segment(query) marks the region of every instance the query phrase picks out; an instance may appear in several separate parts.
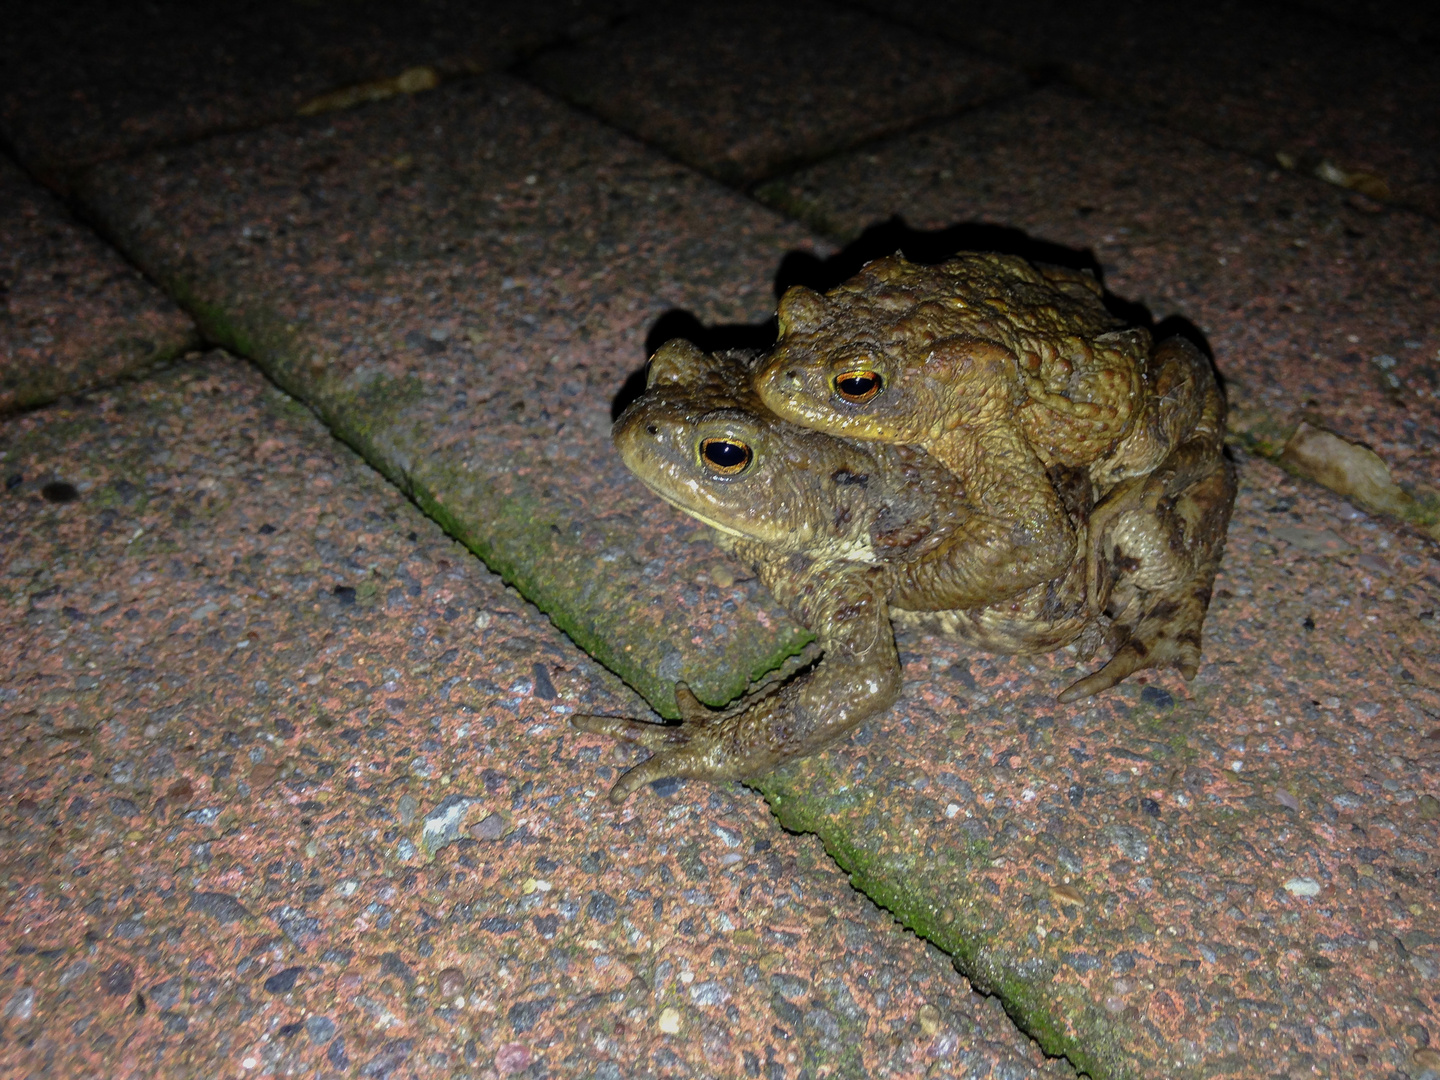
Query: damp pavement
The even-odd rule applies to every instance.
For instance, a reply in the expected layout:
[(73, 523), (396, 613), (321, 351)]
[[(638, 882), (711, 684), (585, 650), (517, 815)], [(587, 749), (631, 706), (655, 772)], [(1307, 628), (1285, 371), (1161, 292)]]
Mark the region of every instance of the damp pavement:
[(784, 833), (753, 791), (671, 783), (647, 789), (644, 804), (618, 811), (605, 796), (618, 764), (602, 739), (572, 734), (566, 718), (577, 710), (634, 712), (644, 704), (249, 364), (217, 351), (142, 382), (10, 421), (1, 443), (12, 482), (0, 526), (8, 550), (3, 590), (4, 811), (4, 1072), (6, 1076), (433, 1075), (920, 1075), (936, 1059), (988, 1076), (1073, 1076), (1014, 1027), (996, 999), (977, 995), (946, 958), (852, 888), (815, 838)]
[(13, 163), (0, 157), (0, 272), (3, 276), (4, 307), (0, 311), (0, 415), (51, 401), (62, 394), (112, 382), (122, 376), (137, 374), (199, 346), (199, 337), (190, 318), (124, 259), (70, 215), (52, 195), (33, 182)]
[[(342, 33), (319, 4), (299, 29), (351, 51), (234, 51), (221, 79), (201, 78), (214, 31), (175, 18), (172, 86), (93, 100), (124, 63), (8, 66), (0, 119), (10, 149), (110, 243), (83, 241), (144, 274), (148, 307), (226, 350), (3, 420), (5, 945), (0, 1057), (23, 1075), (923, 1076), (1440, 1077), (1440, 672), (1434, 644), (1440, 565), (1424, 514), (1440, 478), (1433, 144), (1415, 134), (1434, 76), (1417, 57), (1435, 28), (1371, 5), (1338, 14), (1298, 5), (1118, 15), (1107, 40), (1097, 13), (1039, 5), (978, 6), (968, 22), (804, 4), (769, 19), (743, 3), (710, 14), (557, 5), (526, 21), (498, 3), (494, 26), (531, 26), (481, 57), (463, 30), (362, 15)], [(721, 702), (808, 640), (699, 526), (650, 497), (615, 461), (606, 431), (651, 348), (679, 333), (713, 346), (764, 346), (778, 288), (836, 282), (875, 254), (936, 258), (966, 248), (1007, 250), (1099, 271), (1118, 311), (1209, 347), (1229, 393), (1241, 490), (1195, 682), (1151, 672), (1094, 701), (1059, 707), (1053, 694), (1082, 671), (1065, 652), (1026, 660), (982, 655), (916, 629), (898, 633), (907, 686), (898, 706), (829, 751), (745, 787), (667, 783), (614, 810), (603, 791), (636, 754), (567, 728), (570, 712), (671, 713), (677, 676)], [(1407, 523), (1372, 513), (1268, 460), (1302, 420), (1374, 449), (1422, 510)], [(91, 305), (55, 277), (58, 248), (35, 245), (20, 263), (58, 323), (83, 327)]]

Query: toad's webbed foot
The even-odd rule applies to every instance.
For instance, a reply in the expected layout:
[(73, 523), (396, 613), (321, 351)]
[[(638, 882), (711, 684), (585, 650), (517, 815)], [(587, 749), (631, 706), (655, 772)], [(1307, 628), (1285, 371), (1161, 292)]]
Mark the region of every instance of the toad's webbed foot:
[(732, 778), (723, 774), (723, 754), (717, 754), (716, 744), (723, 728), (719, 720), (726, 715), (725, 710), (712, 710), (703, 705), (684, 682), (676, 682), (674, 695), (682, 718), (678, 724), (656, 723), (620, 717), (578, 714), (570, 721), (577, 729), (641, 746), (654, 752), (650, 758), (625, 772), (609, 792), (610, 801), (619, 804), (645, 784), (670, 776), (716, 779)]
[[(580, 729), (647, 746), (654, 755), (622, 776), (609, 795), (618, 804), (644, 784), (669, 776), (713, 780), (746, 780), (764, 775), (781, 763), (817, 751), (894, 703), (901, 689), (901, 669), (890, 624), (886, 594), (889, 578), (884, 568), (853, 564), (825, 566), (812, 576), (785, 571), (779, 592), (788, 598), (799, 622), (815, 626), (823, 660), (764, 695), (724, 710), (707, 710), (683, 684), (676, 684), (676, 699), (682, 718), (679, 725), (659, 725), (612, 717), (578, 716), (571, 721)], [(786, 559), (763, 569), (762, 577), (775, 593), (782, 580), (774, 576), (790, 565)]]
[(1136, 671), (1151, 668), (1176, 667), (1188, 682), (1197, 673), (1201, 651), (1201, 629), (1209, 603), (1214, 573), (1212, 568), (1209, 573), (1170, 592), (1154, 597), (1131, 632), (1112, 657), (1100, 670), (1073, 684), (1058, 695), (1059, 702), (1069, 703), (1111, 688)]

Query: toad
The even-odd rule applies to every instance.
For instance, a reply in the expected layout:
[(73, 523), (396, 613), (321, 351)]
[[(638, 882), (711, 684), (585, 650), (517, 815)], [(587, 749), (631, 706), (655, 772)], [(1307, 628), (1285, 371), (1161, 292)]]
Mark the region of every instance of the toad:
[(755, 383), (760, 398), (780, 418), (835, 435), (921, 446), (955, 474), (977, 512), (969, 517), (943, 585), (937, 579), (932, 597), (939, 608), (967, 608), (988, 604), (1065, 573), (1075, 550), (1075, 533), (1049, 472), (1055, 468), (1086, 468), (1104, 489), (1124, 477), (1149, 473), (1172, 448), (1148, 436), (1156, 428), (1157, 394), (1146, 378), (1152, 341), (1146, 329), (1126, 326), (1103, 306), (1099, 283), (1083, 271), (1034, 266), (1014, 256), (969, 253), (937, 266), (914, 265), (898, 255), (873, 261), (848, 281), (823, 296), (798, 285), (786, 291), (778, 307), (779, 340)]
[[(1057, 477), (1083, 469), (1099, 502), (1089, 523), (1088, 590), (1093, 611), (1114, 605), (1135, 628), (1107, 669), (1062, 695), (1066, 701), (1101, 688), (1126, 667), (1176, 665), (1188, 680), (1198, 665), (1200, 634), (1235, 495), (1234, 469), (1223, 454), (1225, 403), (1206, 357), (1180, 336), (1153, 345), (1148, 330), (1126, 326), (1105, 308), (1099, 283), (1085, 272), (1030, 264), (1011, 255), (967, 254), (935, 267), (912, 264), (899, 255), (874, 261), (824, 297), (800, 286), (786, 291), (779, 306), (780, 339), (755, 381), (758, 395), (778, 417), (836, 435), (924, 447), (956, 474), (978, 514), (971, 514), (944, 556), (932, 561), (931, 607), (964, 608), (992, 602), (1064, 571), (1074, 552), (1073, 514), (1066, 514)], [(1099, 584), (1106, 567), (1128, 566), (1127, 588), (1112, 596)]]
[[(1086, 656), (1105, 641), (1123, 640), (1132, 614), (1144, 610), (1147, 593), (1134, 579), (1143, 571), (1159, 582), (1166, 572), (1121, 555), (1118, 571), (1088, 572), (1087, 544), (1075, 549), (1065, 572), (1002, 602), (966, 610), (936, 611), (929, 597), (936, 565), (946, 565), (950, 546), (977, 510), (954, 474), (915, 447), (840, 439), (785, 423), (767, 411), (752, 390), (754, 359), (737, 353), (710, 357), (687, 343), (675, 340), (652, 358), (647, 391), (617, 420), (612, 437), (628, 467), (663, 498), (734, 539), (735, 551), (798, 621), (814, 630), (824, 658), (765, 697), (712, 713), (682, 685), (675, 690), (683, 721), (674, 727), (615, 717), (576, 716), (576, 727), (648, 746), (655, 754), (618, 781), (610, 796), (620, 802), (643, 784), (669, 775), (729, 780), (760, 775), (785, 760), (813, 752), (892, 704), (900, 692), (900, 668), (890, 620), (918, 608), (944, 629), (993, 652), (1041, 652), (1078, 640)], [(1127, 489), (1107, 519), (1139, 535), (1160, 494), (1143, 484)], [(1085, 538), (1091, 509), (1089, 478), (1072, 470), (1059, 492), (1074, 530)], [(1105, 668), (1088, 679), (1083, 693), (1095, 693), (1146, 664), (1143, 654), (1121, 650), (1118, 669)], [(1128, 598), (1113, 627), (1104, 610), (1111, 590)]]

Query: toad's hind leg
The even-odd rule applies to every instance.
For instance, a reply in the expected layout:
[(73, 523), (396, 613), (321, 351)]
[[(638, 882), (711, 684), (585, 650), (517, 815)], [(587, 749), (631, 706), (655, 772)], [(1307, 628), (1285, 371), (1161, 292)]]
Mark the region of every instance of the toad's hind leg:
[(1173, 591), (1150, 598), (1151, 602), (1114, 656), (1097, 672), (1071, 685), (1058, 695), (1060, 702), (1069, 703), (1113, 687), (1135, 672), (1148, 668), (1177, 667), (1187, 681), (1193, 678), (1198, 668), (1201, 649), (1201, 629), (1208, 607), (1216, 567), (1212, 564), (1206, 574)]
[(1152, 564), (1121, 572), (1117, 592), (1128, 592), (1126, 574), (1135, 577), (1138, 587), (1116, 627), (1129, 633), (1112, 658), (1100, 670), (1063, 690), (1058, 700), (1068, 703), (1109, 689), (1139, 669), (1176, 667), (1187, 681), (1196, 675), (1201, 652), (1201, 634), (1220, 560), (1236, 490), (1235, 470), (1231, 462), (1217, 455), (1213, 470), (1172, 499), (1138, 500), (1151, 505), (1135, 519), (1167, 536), (1168, 544), (1153, 546), (1147, 558)]

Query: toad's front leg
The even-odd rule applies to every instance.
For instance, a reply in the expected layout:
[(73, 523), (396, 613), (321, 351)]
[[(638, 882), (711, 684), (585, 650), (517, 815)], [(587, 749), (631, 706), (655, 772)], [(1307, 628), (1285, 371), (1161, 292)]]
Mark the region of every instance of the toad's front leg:
[(931, 454), (960, 478), (969, 509), (945, 544), (909, 567), (897, 581), (896, 606), (912, 610), (940, 610), (980, 608), (1017, 596), (1035, 585), (1063, 576), (1074, 557), (1076, 538), (1072, 522), (1043, 464), (1013, 422), (1006, 419), (981, 428), (955, 430), (930, 447)]
[(824, 656), (813, 669), (787, 680), (780, 688), (738, 711), (708, 710), (680, 683), (675, 696), (683, 718), (678, 725), (654, 724), (627, 718), (581, 715), (571, 721), (582, 730), (638, 744), (655, 751), (649, 759), (625, 773), (610, 791), (610, 799), (618, 804), (643, 785), (669, 776), (722, 781), (762, 776), (785, 761), (813, 753), (891, 705), (900, 694), (901, 670), (889, 621), (885, 574), (877, 569), (847, 563), (833, 574), (776, 591), (782, 601), (800, 601), (791, 610), (815, 629)]

